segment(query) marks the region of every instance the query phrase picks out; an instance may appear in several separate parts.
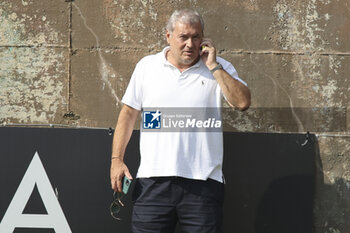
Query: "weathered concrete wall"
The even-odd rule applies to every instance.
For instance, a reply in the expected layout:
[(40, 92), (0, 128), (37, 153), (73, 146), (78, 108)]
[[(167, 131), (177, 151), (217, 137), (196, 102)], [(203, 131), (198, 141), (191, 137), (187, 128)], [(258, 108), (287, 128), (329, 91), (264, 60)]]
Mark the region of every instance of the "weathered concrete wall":
[[(233, 110), (225, 110), (225, 130), (260, 132), (314, 132), (318, 134), (320, 154), (318, 187), (315, 199), (315, 232), (347, 232), (349, 228), (350, 186), (349, 165), (350, 158), (347, 127), (350, 122), (345, 118), (349, 100), (350, 52), (350, 2), (346, 0), (267, 0), (263, 1), (251, 0), (214, 0), (210, 1), (190, 0), (139, 0), (135, 1), (119, 0), (107, 0), (99, 1), (87, 0), (63, 1), (5, 0), (0, 2), (0, 122), (7, 125), (16, 123), (27, 124), (62, 124), (74, 126), (101, 127), (114, 127), (121, 106), (120, 102), (136, 62), (145, 55), (159, 51), (165, 46), (164, 29), (168, 16), (175, 8), (194, 8), (201, 12), (206, 22), (205, 35), (214, 40), (220, 55), (233, 63), (241, 76), (248, 84), (252, 92), (252, 108), (243, 114)], [(321, 109), (331, 109), (324, 111), (322, 120), (316, 120), (308, 115), (318, 116)], [(286, 116), (279, 108), (290, 109)]]
[(0, 100), (1, 105), (0, 110), (0, 122), (40, 123), (59, 122), (64, 114), (67, 104), (67, 94), (68, 80), (67, 82), (68, 53), (67, 40), (68, 42), (67, 26), (69, 19), (67, 4), (63, 2), (59, 3), (54, 1), (1, 1), (0, 6)]

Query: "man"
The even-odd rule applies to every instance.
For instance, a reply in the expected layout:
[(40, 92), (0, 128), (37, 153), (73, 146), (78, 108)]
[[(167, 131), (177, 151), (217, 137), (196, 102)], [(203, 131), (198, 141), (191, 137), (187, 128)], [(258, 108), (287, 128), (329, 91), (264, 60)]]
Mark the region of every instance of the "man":
[[(132, 177), (123, 161), (125, 150), (131, 136), (136, 119), (144, 107), (203, 107), (221, 107), (222, 93), (229, 105), (244, 110), (250, 106), (250, 92), (245, 83), (239, 79), (233, 65), (221, 58), (216, 56), (216, 48), (211, 40), (203, 37), (204, 23), (200, 15), (194, 11), (186, 9), (173, 12), (168, 23), (166, 33), (166, 38), (169, 45), (161, 52), (155, 55), (146, 56), (137, 64), (125, 94), (122, 100), (124, 104), (119, 116), (113, 141), (111, 172), (111, 184), (113, 189), (118, 192), (122, 191), (122, 176)], [(133, 194), (134, 205), (132, 219), (132, 229), (134, 233), (143, 232), (173, 232), (178, 221), (183, 231), (191, 233), (222, 232), (223, 177), (222, 172), (223, 141), (221, 132), (187, 132), (153, 133), (141, 132), (140, 139), (141, 162), (138, 171)]]

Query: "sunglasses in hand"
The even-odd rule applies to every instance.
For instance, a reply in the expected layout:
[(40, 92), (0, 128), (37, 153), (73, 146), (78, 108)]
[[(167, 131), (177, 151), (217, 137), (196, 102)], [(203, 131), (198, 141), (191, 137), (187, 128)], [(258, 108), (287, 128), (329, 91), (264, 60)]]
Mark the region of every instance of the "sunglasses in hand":
[(120, 213), (121, 208), (125, 206), (121, 200), (124, 195), (123, 193), (115, 192), (113, 194), (113, 201), (110, 206), (110, 213), (113, 218), (117, 220), (121, 220), (122, 219), (118, 217), (119, 211)]
[(117, 217), (121, 209), (121, 208), (125, 206), (123, 202), (120, 200), (124, 197), (123, 196), (127, 194), (131, 183), (131, 180), (124, 176), (123, 181), (123, 191), (122, 193), (114, 191), (113, 196), (113, 201), (110, 206), (110, 213), (113, 218), (117, 220), (121, 220), (121, 218)]

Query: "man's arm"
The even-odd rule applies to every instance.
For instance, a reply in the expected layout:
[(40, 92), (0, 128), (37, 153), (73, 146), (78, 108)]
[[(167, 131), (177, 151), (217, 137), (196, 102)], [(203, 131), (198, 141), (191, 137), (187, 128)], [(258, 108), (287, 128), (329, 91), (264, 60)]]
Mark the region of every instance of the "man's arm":
[(129, 179), (133, 179), (127, 167), (124, 162), (124, 156), (126, 147), (130, 139), (135, 123), (137, 117), (140, 111), (128, 106), (129, 105), (124, 105), (122, 108), (118, 118), (118, 120), (114, 134), (113, 141), (112, 149), (111, 166), (110, 171), (111, 185), (114, 190), (118, 192), (122, 192), (122, 178), (126, 175)]
[[(227, 101), (232, 108), (234, 106), (243, 111), (250, 107), (250, 100), (251, 98), (250, 91), (247, 86), (237, 80), (233, 78), (223, 69), (219, 69), (214, 71), (213, 75), (217, 81), (220, 86)], [(210, 70), (214, 69), (218, 64), (216, 60), (216, 50), (211, 40), (209, 39), (203, 39), (202, 45), (206, 46), (202, 49), (201, 55), (202, 59), (208, 68)]]

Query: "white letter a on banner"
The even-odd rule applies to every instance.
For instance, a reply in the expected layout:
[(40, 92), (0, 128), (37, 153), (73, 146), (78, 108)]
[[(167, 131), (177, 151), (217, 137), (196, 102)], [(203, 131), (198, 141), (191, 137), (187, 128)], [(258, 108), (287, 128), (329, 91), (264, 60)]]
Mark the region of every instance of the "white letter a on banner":
[[(12, 233), (16, 227), (23, 228), (53, 228), (56, 233), (71, 233), (71, 230), (66, 219), (54, 192), (51, 185), (42, 163), (37, 152), (36, 152), (20, 184), (4, 216), (0, 224), (0, 233)], [(34, 189), (35, 185), (37, 185), (38, 191), (48, 214), (41, 215), (37, 214), (23, 214), (23, 211)]]

